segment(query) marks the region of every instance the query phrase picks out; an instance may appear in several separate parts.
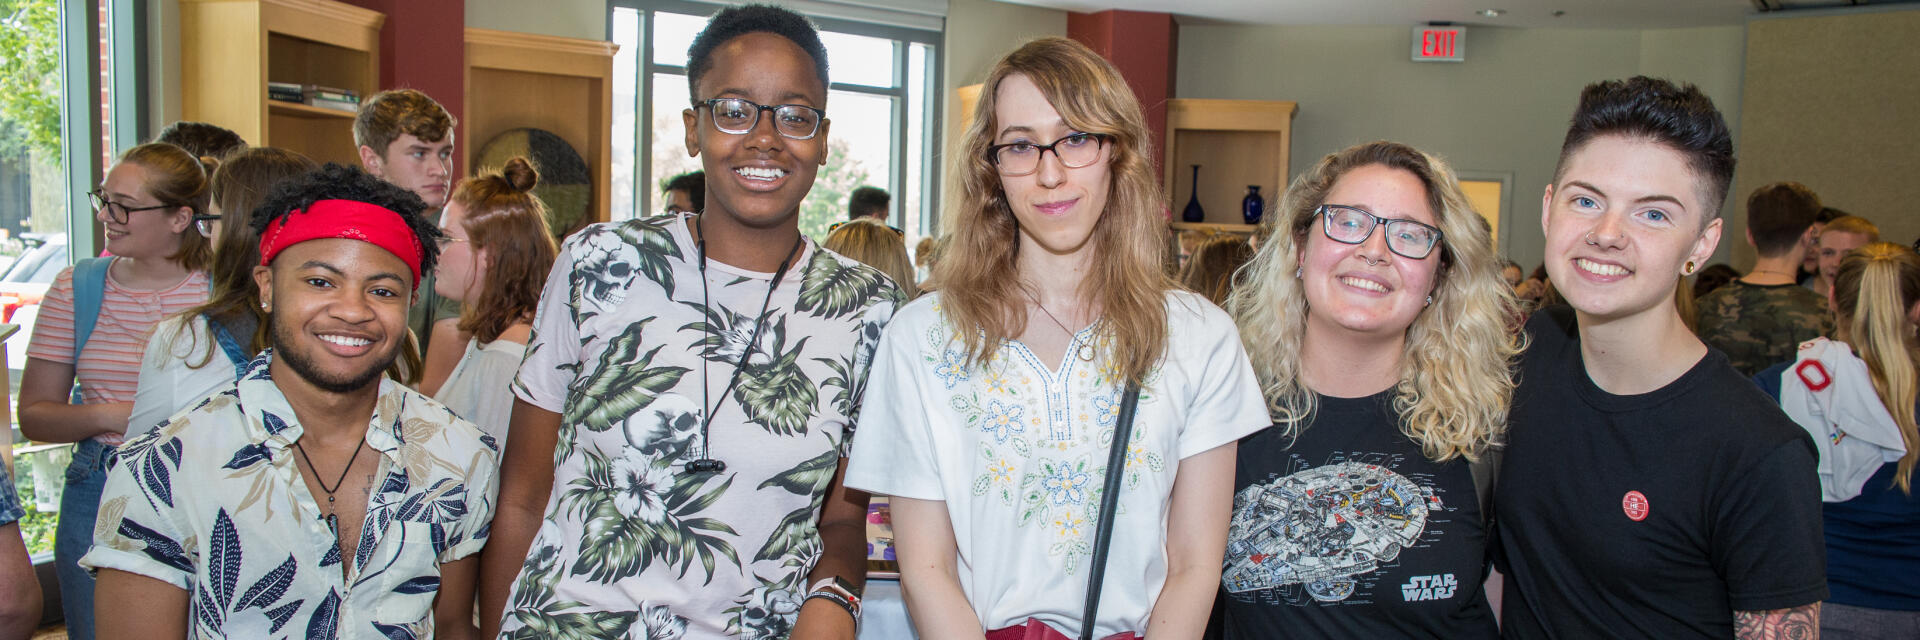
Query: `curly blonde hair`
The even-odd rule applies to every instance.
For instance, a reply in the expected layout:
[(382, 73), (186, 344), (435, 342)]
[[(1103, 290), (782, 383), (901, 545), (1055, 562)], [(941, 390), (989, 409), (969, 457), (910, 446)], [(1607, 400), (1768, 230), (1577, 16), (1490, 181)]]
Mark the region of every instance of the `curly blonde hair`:
[(1140, 382), (1163, 355), (1167, 342), (1165, 292), (1177, 286), (1163, 268), (1168, 248), (1162, 212), (1168, 208), (1152, 164), (1152, 147), (1141, 106), (1116, 68), (1086, 46), (1065, 38), (1047, 37), (1030, 41), (999, 61), (991, 70), (960, 146), (953, 155), (944, 220), (944, 242), (931, 280), (942, 297), (943, 312), (962, 340), (971, 366), (983, 365), (1000, 343), (1023, 333), (1027, 318), (1017, 274), (1018, 225), (988, 152), (998, 129), (995, 119), (998, 83), (1017, 73), (1030, 79), (1073, 130), (1105, 136), (1110, 155), (1111, 187), (1105, 208), (1088, 241), (1093, 256), (1078, 294), (1102, 310), (1096, 327), (1101, 339), (1114, 348), (1115, 373), (1125, 380)]
[(1463, 194), (1452, 170), (1437, 158), (1405, 145), (1385, 141), (1358, 145), (1327, 156), (1293, 181), (1277, 209), (1274, 231), (1244, 271), (1245, 280), (1228, 301), (1277, 426), (1289, 437), (1296, 437), (1313, 421), (1317, 395), (1301, 381), (1304, 365), (1302, 353), (1308, 307), (1300, 282), (1294, 275), (1307, 233), (1312, 233), (1316, 210), (1341, 176), (1357, 168), (1376, 165), (1410, 172), (1424, 184), (1428, 203), (1443, 234), (1437, 255), (1440, 262), (1432, 303), (1415, 318), (1407, 333), (1393, 405), (1405, 434), (1434, 462), (1463, 457), (1472, 461), (1503, 440), (1514, 379), (1511, 367), (1525, 339), (1510, 327), (1518, 303), (1500, 275), (1502, 265), (1493, 248), (1490, 233)]

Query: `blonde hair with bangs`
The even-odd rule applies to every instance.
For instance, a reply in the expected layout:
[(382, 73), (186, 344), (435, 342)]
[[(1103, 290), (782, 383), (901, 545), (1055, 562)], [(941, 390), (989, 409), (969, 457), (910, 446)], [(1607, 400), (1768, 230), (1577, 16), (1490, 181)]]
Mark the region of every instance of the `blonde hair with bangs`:
[(1242, 273), (1244, 280), (1228, 301), (1276, 424), (1289, 437), (1297, 437), (1312, 421), (1317, 403), (1315, 393), (1302, 382), (1304, 342), (1308, 305), (1296, 273), (1306, 234), (1315, 233), (1316, 211), (1340, 177), (1360, 167), (1377, 165), (1411, 172), (1425, 185), (1429, 204), (1444, 235), (1432, 259), (1440, 260), (1431, 304), (1416, 317), (1407, 332), (1393, 404), (1402, 431), (1434, 462), (1463, 457), (1471, 462), (1503, 440), (1514, 382), (1511, 366), (1525, 339), (1510, 327), (1518, 304), (1501, 276), (1502, 264), (1494, 250), (1490, 233), (1466, 199), (1452, 170), (1437, 158), (1405, 145), (1384, 141), (1359, 145), (1327, 156), (1292, 182), (1277, 209), (1274, 231)]
[(1167, 344), (1165, 292), (1177, 286), (1163, 270), (1167, 247), (1162, 213), (1167, 206), (1153, 167), (1142, 108), (1115, 67), (1088, 48), (1067, 38), (1045, 37), (1028, 42), (998, 62), (989, 74), (960, 148), (953, 154), (943, 228), (946, 239), (932, 277), (946, 317), (962, 340), (971, 366), (984, 365), (1001, 343), (1023, 333), (1027, 322), (1020, 282), (1016, 277), (1019, 228), (1006, 197), (998, 172), (988, 154), (1000, 124), (995, 122), (998, 86), (1008, 77), (1020, 73), (1033, 82), (1071, 129), (1103, 136), (1110, 155), (1111, 183), (1107, 204), (1088, 241), (1094, 253), (1078, 291), (1082, 301), (1098, 304), (1097, 332), (1101, 341), (1113, 348), (1114, 372), (1126, 380), (1140, 382), (1162, 356)]

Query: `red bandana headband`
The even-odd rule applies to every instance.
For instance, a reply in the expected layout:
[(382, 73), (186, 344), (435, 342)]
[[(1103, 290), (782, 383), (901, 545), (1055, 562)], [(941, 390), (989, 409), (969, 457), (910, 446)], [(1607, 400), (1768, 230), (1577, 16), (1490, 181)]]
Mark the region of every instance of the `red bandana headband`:
[(270, 265), (277, 255), (293, 245), (310, 240), (340, 238), (364, 241), (381, 247), (406, 262), (412, 272), (414, 290), (420, 285), (423, 251), (418, 239), (401, 214), (381, 206), (352, 200), (329, 199), (316, 201), (303, 210), (297, 210), (270, 223), (262, 236), (260, 247), (261, 265)]

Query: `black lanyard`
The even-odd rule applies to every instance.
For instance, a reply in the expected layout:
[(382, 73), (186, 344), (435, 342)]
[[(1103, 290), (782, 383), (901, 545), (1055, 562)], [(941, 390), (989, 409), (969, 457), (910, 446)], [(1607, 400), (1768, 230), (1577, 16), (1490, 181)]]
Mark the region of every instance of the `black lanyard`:
[[(718, 401), (710, 401), (707, 367), (709, 357), (701, 354), (702, 374), (702, 408), (706, 413), (701, 422), (701, 457), (686, 464), (684, 469), (690, 473), (718, 473), (726, 471), (726, 463), (711, 457), (710, 424), (727, 397), (737, 385), (750, 357), (757, 349), (758, 340), (766, 323), (772, 297), (804, 243), (804, 235), (800, 234), (773, 276), (751, 335)], [(707, 258), (705, 247), (706, 236), (701, 226), (703, 215), (694, 218), (694, 227), (699, 236), (696, 242), (702, 286), (703, 307), (711, 314), (711, 301), (706, 272)], [(703, 332), (708, 339), (713, 338), (713, 321), (702, 322)]]

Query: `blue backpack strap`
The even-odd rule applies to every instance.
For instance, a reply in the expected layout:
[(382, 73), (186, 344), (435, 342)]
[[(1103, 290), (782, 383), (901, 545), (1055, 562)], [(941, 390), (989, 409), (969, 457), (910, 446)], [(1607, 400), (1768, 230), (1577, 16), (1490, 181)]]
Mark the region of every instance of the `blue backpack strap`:
[(243, 376), (252, 358), (226, 328), (209, 315), (203, 313), (202, 317), (206, 323), (214, 339), (235, 368), (236, 381)]
[[(108, 256), (83, 259), (77, 262), (72, 269), (72, 279), (74, 295), (74, 339), (73, 354), (76, 371), (81, 352), (89, 339), (101, 309), (106, 280), (114, 257)], [(75, 404), (81, 404), (80, 389), (77, 380), (70, 400)]]

